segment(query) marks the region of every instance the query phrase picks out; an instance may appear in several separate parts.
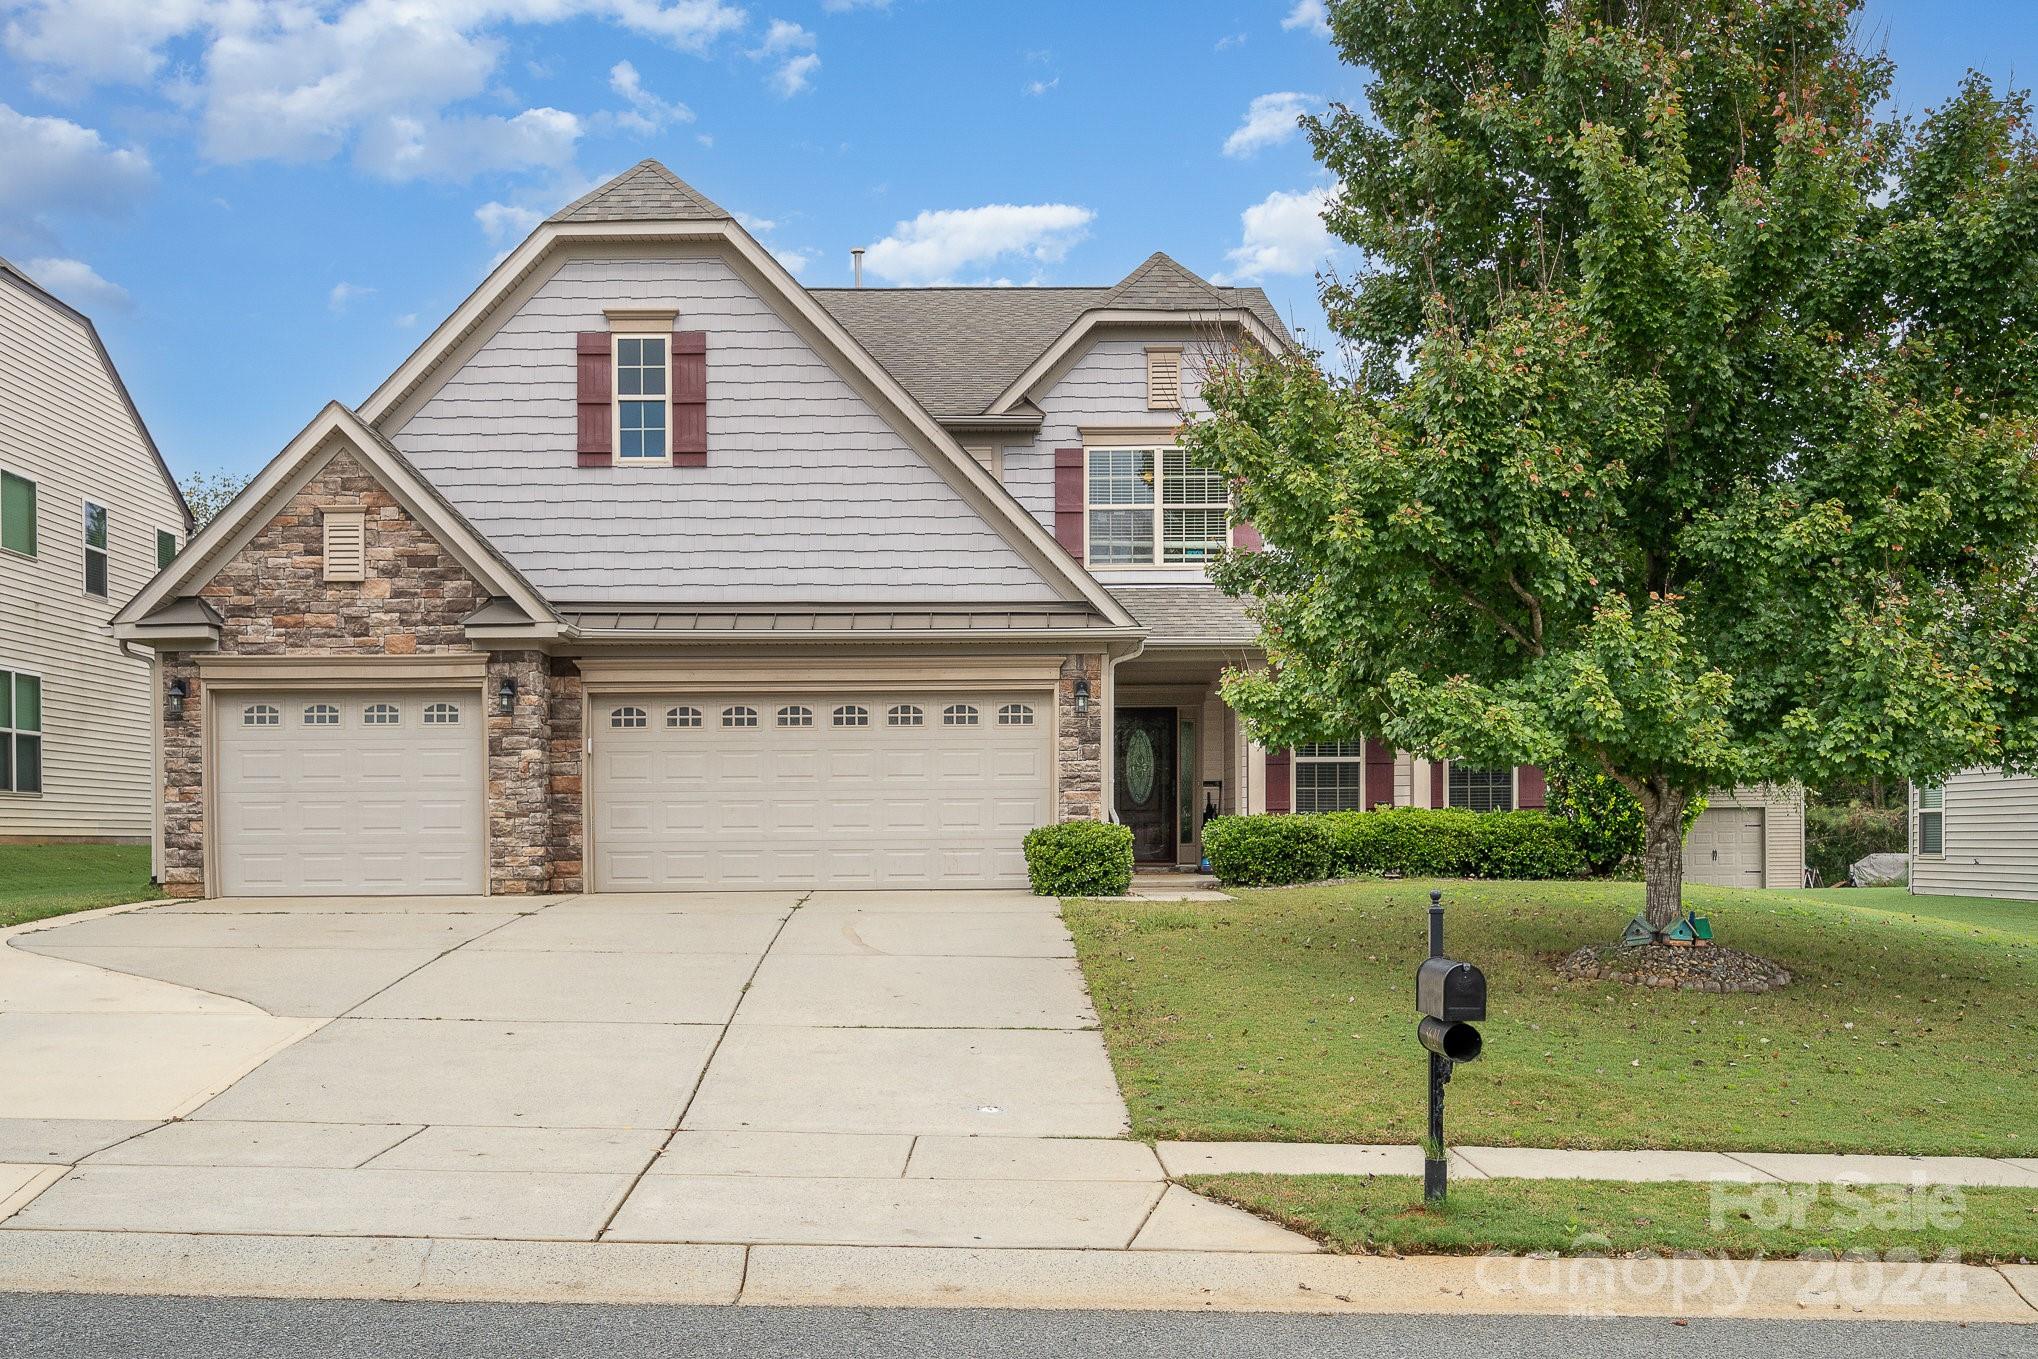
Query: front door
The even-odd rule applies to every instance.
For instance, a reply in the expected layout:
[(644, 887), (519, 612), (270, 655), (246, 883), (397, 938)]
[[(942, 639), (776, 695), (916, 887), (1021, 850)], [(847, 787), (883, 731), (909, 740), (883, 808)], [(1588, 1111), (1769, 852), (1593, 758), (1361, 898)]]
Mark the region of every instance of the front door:
[(1175, 857), (1174, 814), (1176, 711), (1172, 708), (1127, 708), (1117, 712), (1114, 741), (1115, 764), (1114, 805), (1118, 819), (1132, 830), (1134, 859), (1138, 861), (1172, 863)]

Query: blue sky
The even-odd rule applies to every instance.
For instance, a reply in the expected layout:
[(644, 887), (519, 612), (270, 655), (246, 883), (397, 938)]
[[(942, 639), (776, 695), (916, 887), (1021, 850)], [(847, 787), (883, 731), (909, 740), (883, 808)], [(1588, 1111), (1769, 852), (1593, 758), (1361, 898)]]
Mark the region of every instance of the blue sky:
[[(1291, 123), (1296, 109), (1361, 97), (1363, 75), (1333, 59), (1314, 0), (993, 3), (963, 0), (0, 0), (0, 252), (94, 315), (163, 450), (178, 471), (257, 468), (327, 400), (360, 401), (542, 215), (635, 160), (654, 155), (736, 213), (810, 285), (846, 284), (851, 246), (868, 245), (870, 282), (1110, 283), (1158, 248), (1211, 277), (1261, 284), (1299, 326), (1317, 327), (1313, 274), (1329, 249), (1310, 207), (1325, 182)], [(2026, 0), (1871, 0), (1867, 28), (1899, 61), (1898, 102), (1913, 111), (1944, 98), (1968, 65), (2026, 84), (2038, 57), (2038, 5)]]

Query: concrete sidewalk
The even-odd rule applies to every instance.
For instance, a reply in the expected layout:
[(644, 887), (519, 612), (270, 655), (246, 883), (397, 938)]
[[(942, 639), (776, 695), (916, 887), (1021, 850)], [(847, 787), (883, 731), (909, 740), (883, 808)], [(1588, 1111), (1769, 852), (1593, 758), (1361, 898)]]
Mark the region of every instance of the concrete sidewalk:
[[(1451, 1175), (1471, 1179), (1532, 1178), (1596, 1179), (1628, 1182), (1707, 1181), (1811, 1183), (1841, 1182), (1907, 1185), (2038, 1187), (2038, 1158), (1942, 1157), (1657, 1150), (1613, 1151), (1465, 1146), (1451, 1148)], [(1421, 1175), (1423, 1162), (1417, 1146), (1248, 1142), (1203, 1143), (1162, 1141), (1155, 1148), (1169, 1176), (1251, 1173), (1298, 1175)]]

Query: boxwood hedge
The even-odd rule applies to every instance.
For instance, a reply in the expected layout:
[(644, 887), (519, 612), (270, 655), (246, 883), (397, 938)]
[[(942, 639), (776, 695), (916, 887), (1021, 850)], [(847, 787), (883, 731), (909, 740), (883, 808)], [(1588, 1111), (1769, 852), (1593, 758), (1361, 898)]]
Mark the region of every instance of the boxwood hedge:
[(1132, 833), (1128, 826), (1083, 820), (1076, 820), (1036, 828), (1026, 835), (1023, 845), (1032, 892), (1045, 896), (1121, 896), (1130, 891), (1133, 868)]
[(1220, 817), (1204, 826), (1204, 848), (1215, 874), (1227, 885), (1266, 886), (1387, 872), (1415, 876), (1540, 879), (1581, 877), (1587, 866), (1575, 829), (1567, 822), (1539, 811), (1488, 812), (1402, 808), (1368, 812)]

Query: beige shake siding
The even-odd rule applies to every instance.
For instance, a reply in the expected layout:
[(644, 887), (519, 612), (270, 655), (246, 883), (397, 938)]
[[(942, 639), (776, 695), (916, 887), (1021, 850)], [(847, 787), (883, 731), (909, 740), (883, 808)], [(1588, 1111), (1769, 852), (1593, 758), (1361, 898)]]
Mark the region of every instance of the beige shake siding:
[(1972, 770), (1953, 776), (1944, 784), (1943, 853), (1933, 856), (1918, 852), (1916, 795), (1913, 791), (1911, 826), (1912, 864), (1910, 884), (1914, 893), (1972, 895), (2038, 901), (2038, 778), (2027, 776), (2006, 777), (1994, 771)]
[[(152, 829), (152, 690), (147, 659), (124, 655), (108, 630), (112, 615), (156, 573), (158, 529), (185, 539), (184, 509), (85, 321), (0, 267), (0, 468), (36, 482), (37, 552), (33, 557), (0, 550), (0, 669), (38, 674), (42, 681), (42, 793), (0, 793), (0, 842), (57, 839), (147, 841)], [(83, 506), (88, 499), (108, 510), (109, 592), (104, 600), (84, 592)]]

